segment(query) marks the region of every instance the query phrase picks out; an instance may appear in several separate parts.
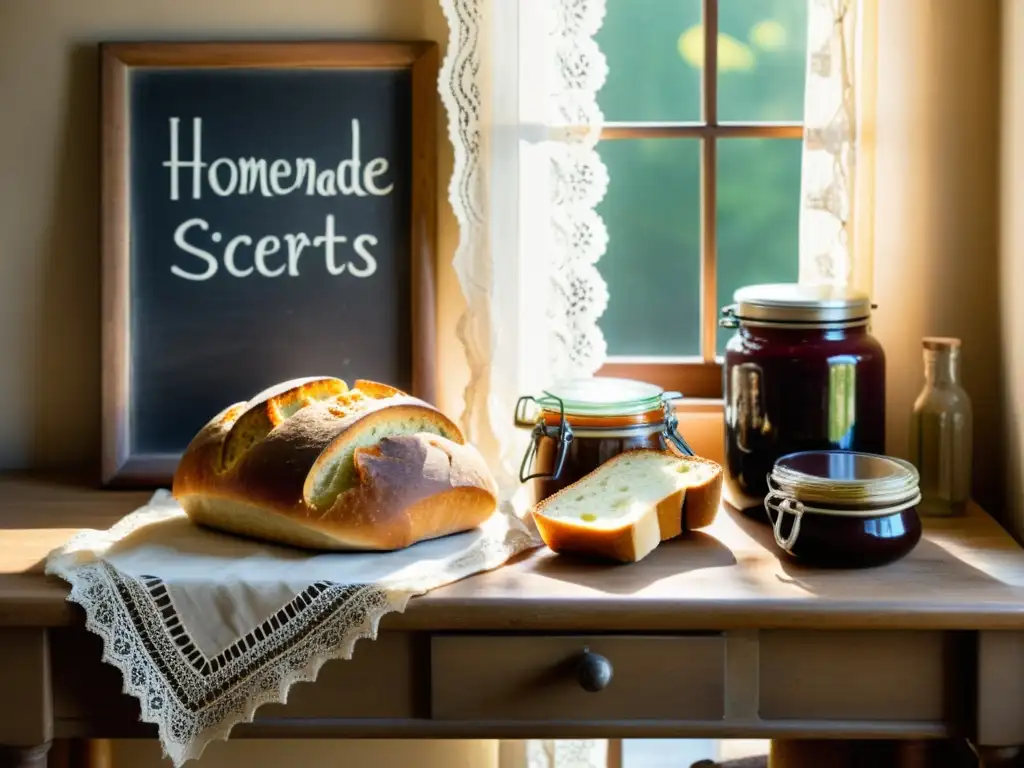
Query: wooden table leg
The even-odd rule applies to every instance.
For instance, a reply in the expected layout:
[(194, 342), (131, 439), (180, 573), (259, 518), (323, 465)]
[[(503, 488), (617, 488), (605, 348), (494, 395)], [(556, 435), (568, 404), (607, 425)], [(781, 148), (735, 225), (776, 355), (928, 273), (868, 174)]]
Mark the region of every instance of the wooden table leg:
[(45, 744), (33, 747), (0, 746), (0, 768), (47, 768), (47, 756), (50, 744)]
[(979, 764), (985, 768), (1024, 768), (1021, 746), (1024, 742), (1024, 632), (1010, 631), (983, 631), (978, 634), (977, 682), (977, 727), (973, 746), (979, 758)]
[(48, 637), (45, 629), (26, 627), (0, 628), (0, 677), (3, 681), (4, 694), (0, 699), (0, 768), (47, 768), (47, 756), (53, 735), (53, 727)]

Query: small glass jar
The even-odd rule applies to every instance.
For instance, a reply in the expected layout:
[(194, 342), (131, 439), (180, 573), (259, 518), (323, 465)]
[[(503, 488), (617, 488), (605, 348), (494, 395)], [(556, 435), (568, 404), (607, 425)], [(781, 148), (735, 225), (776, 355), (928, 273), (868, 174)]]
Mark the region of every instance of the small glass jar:
[[(520, 482), (536, 481), (535, 500), (540, 501), (591, 472), (608, 460), (626, 451), (642, 448), (666, 450), (670, 445), (683, 455), (693, 455), (693, 451), (679, 433), (673, 405), (682, 395), (675, 392), (666, 392), (656, 385), (627, 379), (604, 377), (591, 377), (566, 381), (548, 388), (539, 396), (524, 396), (519, 399), (515, 413), (515, 426), (533, 431), (520, 468)], [(532, 417), (526, 412), (531, 402), (537, 411)]]
[(723, 495), (728, 504), (742, 510), (759, 510), (768, 491), (765, 479), (779, 457), (799, 451), (837, 449), (882, 454), (885, 449), (885, 361), (883, 349), (868, 329), (872, 305), (865, 294), (826, 286), (773, 284), (751, 286), (736, 291), (734, 304), (723, 308), (720, 326), (737, 329), (727, 344), (723, 369), (725, 405), (725, 473)]
[(813, 565), (825, 567), (869, 567), (894, 561), (908, 554), (920, 540), (922, 529), (916, 507), (921, 500), (918, 471), (908, 462), (887, 456), (841, 451), (809, 451), (781, 457), (767, 478), (769, 489), (764, 504), (777, 546), (785, 553)]

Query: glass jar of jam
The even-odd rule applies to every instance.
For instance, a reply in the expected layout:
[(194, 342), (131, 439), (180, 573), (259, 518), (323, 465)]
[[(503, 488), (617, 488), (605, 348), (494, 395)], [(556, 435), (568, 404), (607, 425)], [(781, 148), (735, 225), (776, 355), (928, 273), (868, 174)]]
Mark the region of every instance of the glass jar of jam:
[(892, 457), (844, 451), (809, 451), (779, 458), (768, 478), (769, 491), (763, 506), (772, 525), (776, 544), (785, 555), (819, 567), (855, 568), (881, 565), (901, 558), (914, 549), (922, 536), (922, 525), (916, 507), (921, 501), (918, 471), (909, 463)]
[[(666, 392), (656, 385), (627, 379), (604, 377), (590, 377), (566, 381), (545, 390), (538, 396), (524, 396), (516, 403), (515, 426), (533, 431), (520, 468), (520, 482), (535, 481), (535, 500), (540, 501), (596, 469), (607, 460), (626, 451), (642, 448), (666, 449), (670, 446), (683, 455), (694, 454), (679, 432), (673, 405), (683, 395), (675, 392)], [(528, 413), (532, 402), (535, 414)]]
[(745, 511), (760, 509), (768, 492), (767, 478), (778, 458), (791, 453), (827, 449), (883, 454), (885, 447), (885, 359), (882, 347), (868, 330), (872, 306), (866, 295), (848, 289), (790, 284), (753, 285), (736, 291), (733, 304), (722, 308), (721, 326), (736, 329), (727, 344), (723, 369), (725, 405), (725, 473), (723, 495), (728, 504)]

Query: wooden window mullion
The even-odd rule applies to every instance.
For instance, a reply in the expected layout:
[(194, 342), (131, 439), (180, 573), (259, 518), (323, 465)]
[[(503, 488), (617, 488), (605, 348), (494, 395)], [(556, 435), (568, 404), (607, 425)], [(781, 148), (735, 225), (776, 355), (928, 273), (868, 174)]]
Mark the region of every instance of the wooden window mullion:
[[(701, 355), (706, 364), (715, 362), (717, 317), (717, 292), (716, 269), (717, 243), (716, 211), (717, 207), (717, 137), (712, 131), (702, 139), (701, 166), (701, 300), (700, 305)], [(702, 85), (702, 115), (704, 124), (713, 129), (718, 126), (717, 74), (718, 0), (703, 0), (704, 62)]]

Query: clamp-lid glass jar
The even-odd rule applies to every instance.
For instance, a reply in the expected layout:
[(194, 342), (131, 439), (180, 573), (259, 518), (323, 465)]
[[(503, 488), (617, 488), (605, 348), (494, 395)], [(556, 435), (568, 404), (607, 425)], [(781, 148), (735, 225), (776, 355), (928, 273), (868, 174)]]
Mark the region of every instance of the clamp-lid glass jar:
[(908, 462), (887, 456), (841, 451), (811, 451), (798, 453), (780, 458), (766, 480), (770, 491), (763, 502), (778, 546), (783, 552), (814, 565), (828, 567), (863, 567), (883, 564), (903, 557), (917, 545), (923, 532), (916, 508), (921, 499), (918, 471)]
[(720, 326), (737, 329), (727, 344), (723, 369), (725, 404), (725, 473), (723, 494), (726, 501), (741, 510), (759, 509), (768, 490), (765, 479), (779, 457), (801, 451), (835, 449), (880, 454), (885, 451), (885, 357), (881, 345), (868, 331), (872, 306), (866, 294), (846, 289), (792, 284), (770, 284), (745, 287), (734, 294), (735, 303), (723, 308)]
[[(522, 396), (516, 404), (515, 423), (517, 427), (532, 430), (531, 440), (523, 458), (520, 470), (520, 482), (536, 481), (536, 501), (541, 500), (583, 477), (611, 458), (626, 451), (641, 448), (667, 449), (670, 445), (684, 455), (694, 454), (679, 432), (673, 406), (682, 395), (676, 392), (667, 392), (656, 385), (628, 379), (605, 377), (588, 377), (565, 381), (545, 389), (539, 396)], [(535, 412), (532, 416), (526, 412), (532, 402)]]

